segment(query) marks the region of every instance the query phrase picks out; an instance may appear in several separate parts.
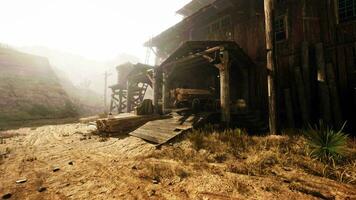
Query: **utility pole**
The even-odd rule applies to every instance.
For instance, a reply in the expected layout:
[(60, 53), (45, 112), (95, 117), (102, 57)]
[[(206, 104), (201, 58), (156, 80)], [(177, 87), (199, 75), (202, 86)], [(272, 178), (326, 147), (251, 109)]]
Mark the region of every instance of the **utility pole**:
[(107, 105), (107, 87), (108, 89), (107, 83), (108, 79), (107, 81), (108, 77), (112, 74), (110, 74), (106, 71), (105, 70), (104, 79), (104, 113), (107, 114), (108, 114)]
[(269, 123), (270, 133), (272, 134), (276, 134), (277, 132), (277, 121), (276, 100), (276, 96), (275, 73), (275, 51), (274, 46), (275, 42), (274, 21), (274, 0), (264, 0), (265, 19), (266, 42), (267, 57), (268, 91), (269, 113)]

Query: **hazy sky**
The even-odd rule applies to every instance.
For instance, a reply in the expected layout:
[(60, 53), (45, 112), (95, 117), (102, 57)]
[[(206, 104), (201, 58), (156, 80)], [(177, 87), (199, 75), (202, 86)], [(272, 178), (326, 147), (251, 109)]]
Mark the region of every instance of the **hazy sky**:
[(44, 46), (81, 55), (91, 59), (102, 60), (110, 59), (121, 53), (126, 53), (135, 55), (144, 61), (146, 49), (141, 45), (152, 36), (156, 35), (177, 22), (182, 18), (174, 12), (191, 0), (76, 0), (0, 0), (0, 43), (4, 43), (15, 46)]

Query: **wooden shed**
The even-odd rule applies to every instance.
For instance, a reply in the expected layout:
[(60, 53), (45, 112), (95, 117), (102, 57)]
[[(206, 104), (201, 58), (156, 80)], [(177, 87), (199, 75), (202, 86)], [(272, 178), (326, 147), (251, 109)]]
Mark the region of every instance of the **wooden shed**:
[[(155, 86), (155, 104), (158, 105), (159, 99), (162, 99), (162, 106), (163, 111), (177, 108), (179, 106), (176, 102), (182, 99), (187, 100), (182, 95), (190, 95), (192, 104), (196, 103), (201, 112), (212, 112), (221, 113), (220, 118), (223, 123), (228, 124), (232, 122), (241, 122), (236, 125), (242, 125), (242, 120), (232, 120), (243, 116), (250, 116), (251, 121), (255, 119), (255, 126), (245, 128), (264, 128), (266, 117), (263, 113), (266, 113), (265, 91), (267, 89), (263, 83), (256, 81), (257, 67), (242, 49), (235, 42), (227, 41), (187, 41), (178, 47), (160, 66), (155, 69), (157, 76), (162, 78), (155, 80), (160, 83)], [(180, 93), (180, 97), (175, 96), (175, 93)], [(190, 107), (195, 106), (185, 104), (184, 106)]]

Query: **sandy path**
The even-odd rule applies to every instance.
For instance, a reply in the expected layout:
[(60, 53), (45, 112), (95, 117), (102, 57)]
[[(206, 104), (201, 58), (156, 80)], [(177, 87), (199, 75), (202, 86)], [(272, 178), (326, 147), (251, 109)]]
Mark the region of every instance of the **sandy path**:
[[(26, 128), (17, 130), (13, 130), (21, 136), (6, 139), (6, 144), (1, 145), (1, 148), (10, 148), (11, 152), (0, 167), (0, 177), (1, 183), (0, 190), (0, 194), (4, 194), (8, 192), (12, 193), (14, 199), (36, 199), (40, 198), (49, 199), (98, 199), (111, 197), (114, 199), (119, 196), (129, 196), (131, 187), (138, 185), (137, 180), (130, 178), (127, 174), (130, 169), (130, 158), (139, 155), (143, 155), (153, 150), (154, 146), (146, 143), (137, 138), (129, 137), (123, 139), (111, 138), (102, 142), (98, 136), (89, 136), (90, 129), (87, 125), (77, 124), (70, 125), (48, 126), (40, 127), (34, 130)], [(37, 192), (37, 188), (41, 186), (47, 187), (47, 191), (42, 193)], [(16, 184), (15, 180), (25, 178), (29, 180), (22, 184)], [(59, 167), (60, 171), (52, 172), (53, 167)], [(83, 140), (83, 134), (87, 139)], [(73, 165), (67, 164), (72, 161)]]

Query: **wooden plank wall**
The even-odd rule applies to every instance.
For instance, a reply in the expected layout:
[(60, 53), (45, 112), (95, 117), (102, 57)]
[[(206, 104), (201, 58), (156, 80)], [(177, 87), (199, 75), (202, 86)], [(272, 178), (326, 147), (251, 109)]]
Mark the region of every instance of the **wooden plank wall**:
[[(310, 123), (314, 123), (324, 115), (322, 109), (319, 105), (322, 101), (320, 94), (322, 89), (318, 87), (316, 62), (315, 45), (322, 43), (324, 54), (325, 66), (331, 67), (331, 71), (335, 76), (335, 84), (330, 76), (326, 82), (327, 90), (330, 100), (329, 111), (332, 115), (332, 120), (335, 126), (339, 126), (341, 121), (349, 120), (349, 126), (355, 125), (355, 117), (354, 110), (356, 110), (355, 99), (355, 82), (356, 59), (355, 50), (356, 22), (351, 22), (338, 24), (337, 19), (337, 13), (335, 13), (335, 0), (324, 1), (316, 0), (290, 0), (286, 3), (277, 5), (277, 16), (286, 15), (288, 23), (288, 40), (276, 43), (278, 83), (279, 88), (277, 92), (280, 124), (283, 126), (287, 124), (287, 118), (292, 117), (286, 112), (291, 110), (286, 105), (292, 105), (292, 114), (298, 127), (302, 126), (302, 98), (298, 98), (301, 92), (295, 72), (299, 70), (302, 65), (302, 45), (303, 41), (308, 42), (309, 54), (310, 75), (311, 85), (307, 88), (303, 88), (311, 91), (311, 118)], [(291, 97), (285, 98), (285, 89)], [(285, 99), (292, 99), (292, 102), (286, 102)], [(338, 109), (340, 109), (340, 114), (338, 114)]]

